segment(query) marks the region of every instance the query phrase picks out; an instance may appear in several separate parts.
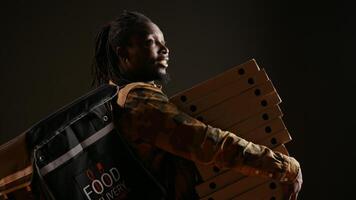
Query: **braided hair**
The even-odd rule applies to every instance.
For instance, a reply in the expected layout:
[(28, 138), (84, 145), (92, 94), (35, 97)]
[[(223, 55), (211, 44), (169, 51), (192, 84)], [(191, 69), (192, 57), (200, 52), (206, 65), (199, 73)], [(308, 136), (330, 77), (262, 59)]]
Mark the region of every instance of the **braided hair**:
[(119, 17), (114, 20), (103, 26), (99, 33), (97, 35), (95, 41), (95, 47), (94, 58), (92, 66), (92, 71), (93, 77), (92, 86), (98, 86), (102, 84), (107, 83), (111, 80), (118, 82), (119, 80), (124, 78), (119, 66), (119, 58), (115, 51), (116, 47), (125, 47), (129, 44), (129, 40), (131, 36), (139, 30), (139, 28), (148, 22), (152, 22), (149, 18), (142, 14), (138, 12), (134, 12), (124, 11)]

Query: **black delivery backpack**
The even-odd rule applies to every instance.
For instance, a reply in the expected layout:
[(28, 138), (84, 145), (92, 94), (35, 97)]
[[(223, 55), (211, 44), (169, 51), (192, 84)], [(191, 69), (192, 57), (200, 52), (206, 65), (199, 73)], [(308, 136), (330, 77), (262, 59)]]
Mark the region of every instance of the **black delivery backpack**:
[(151, 199), (165, 199), (166, 194), (165, 190), (145, 168), (115, 127), (111, 107), (111, 101), (116, 102), (118, 87), (110, 85), (104, 85), (85, 95), (39, 122), (29, 129), (26, 136), (27, 146), (33, 157), (33, 186), (48, 200), (102, 200)]

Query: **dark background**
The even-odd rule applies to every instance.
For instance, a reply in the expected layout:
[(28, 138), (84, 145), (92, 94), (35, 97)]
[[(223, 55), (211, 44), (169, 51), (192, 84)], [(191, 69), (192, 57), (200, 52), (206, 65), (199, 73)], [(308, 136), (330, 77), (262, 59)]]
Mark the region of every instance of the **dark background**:
[(355, 178), (355, 151), (354, 137), (355, 111), (353, 96), (356, 84), (355, 78), (355, 15), (356, 7), (338, 2), (328, 2), (300, 1), (296, 2), (276, 1), (200, 1), (129, 1), (116, 1), (76, 2), (24, 1), (14, 0), (0, 2), (0, 105), (0, 144), (26, 130), (34, 123), (68, 102), (90, 90), (90, 67), (92, 59), (94, 37), (100, 26), (118, 15), (124, 9), (143, 12), (159, 25), (164, 33), (171, 52), (171, 58), (169, 70), (172, 80), (166, 88), (167, 94), (171, 95), (181, 90), (186, 89), (227, 69), (255, 57), (260, 66), (265, 68), (283, 100), (282, 106), (285, 122), (294, 140), (286, 147), (302, 163), (304, 179), (303, 189), (300, 194), (300, 199), (352, 199), (353, 182)]

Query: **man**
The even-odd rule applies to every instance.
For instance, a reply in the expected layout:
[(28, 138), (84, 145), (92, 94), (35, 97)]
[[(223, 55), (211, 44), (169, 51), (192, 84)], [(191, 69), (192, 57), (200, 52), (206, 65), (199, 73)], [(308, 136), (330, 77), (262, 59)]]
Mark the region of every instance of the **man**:
[(170, 103), (167, 97), (153, 81), (167, 79), (167, 71), (169, 56), (169, 51), (166, 46), (163, 34), (157, 25), (144, 15), (136, 12), (124, 12), (120, 17), (106, 25), (98, 35), (96, 42), (94, 69), (95, 78), (94, 82), (98, 85), (109, 82), (124, 87), (119, 95), (118, 102), (113, 107), (118, 129), (128, 140), (134, 150), (147, 168), (168, 191), (169, 199), (197, 199), (194, 187), (200, 180), (192, 161), (207, 164), (213, 163), (219, 167), (232, 168), (246, 175), (252, 175), (271, 178), (284, 183), (286, 199), (296, 199), (302, 183), (302, 177), (299, 164), (295, 159), (273, 151), (266, 147), (249, 142), (232, 133), (215, 128), (201, 122), (178, 110), (176, 106)]

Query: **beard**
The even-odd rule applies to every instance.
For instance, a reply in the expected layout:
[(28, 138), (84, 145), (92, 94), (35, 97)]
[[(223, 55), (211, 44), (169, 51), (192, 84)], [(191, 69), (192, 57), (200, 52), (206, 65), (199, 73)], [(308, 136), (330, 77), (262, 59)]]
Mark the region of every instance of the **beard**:
[(159, 68), (157, 72), (157, 75), (155, 81), (159, 81), (161, 84), (165, 85), (169, 84), (168, 83), (171, 79), (169, 73), (167, 72), (167, 68)]
[(159, 74), (159, 78), (156, 80), (159, 81), (161, 84), (166, 85), (167, 85), (171, 79), (169, 73), (165, 73), (163, 74)]
[(124, 78), (130, 81), (141, 81), (143, 82), (156, 81), (160, 82), (162, 85), (166, 85), (171, 80), (170, 76), (167, 72), (167, 66), (157, 65), (155, 62), (154, 64), (148, 65), (142, 65), (141, 67), (133, 69), (132, 71), (127, 71), (124, 76)]

